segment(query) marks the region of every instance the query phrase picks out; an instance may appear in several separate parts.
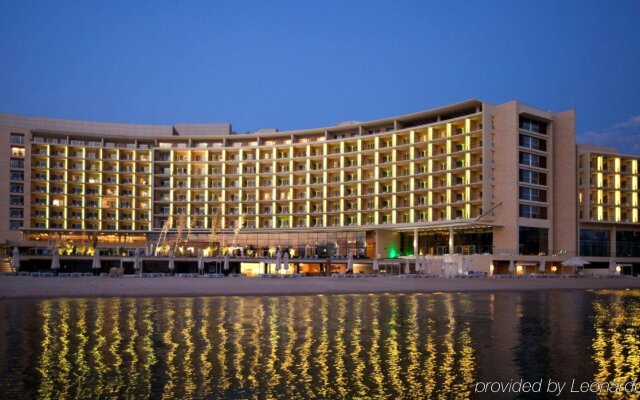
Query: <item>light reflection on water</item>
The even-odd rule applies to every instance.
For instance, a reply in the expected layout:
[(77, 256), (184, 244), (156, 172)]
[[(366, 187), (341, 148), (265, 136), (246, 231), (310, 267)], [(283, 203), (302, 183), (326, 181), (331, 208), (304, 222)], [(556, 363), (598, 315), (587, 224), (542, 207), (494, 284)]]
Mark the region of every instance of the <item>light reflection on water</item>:
[(195, 398), (472, 398), (475, 381), (539, 380), (630, 381), (640, 376), (640, 292), (551, 292), (442, 294), (132, 299), (76, 299), (0, 302), (0, 392), (7, 398)]

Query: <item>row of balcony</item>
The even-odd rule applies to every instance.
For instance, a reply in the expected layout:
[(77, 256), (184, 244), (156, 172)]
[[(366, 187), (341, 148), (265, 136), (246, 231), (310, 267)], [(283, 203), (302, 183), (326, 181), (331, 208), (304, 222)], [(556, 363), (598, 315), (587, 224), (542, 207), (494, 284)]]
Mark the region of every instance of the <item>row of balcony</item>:
[[(389, 156), (389, 160), (382, 162), (391, 162), (392, 152), (397, 152), (397, 160), (409, 160), (409, 151), (405, 149), (414, 145), (417, 159), (427, 157), (428, 143), (432, 144), (432, 156), (449, 155), (471, 151), (480, 150), (483, 144), (481, 138), (475, 137), (468, 147), (465, 141), (452, 141), (450, 145), (451, 151), (447, 152), (447, 142), (439, 142), (437, 138), (430, 142), (419, 139), (412, 145), (407, 141), (398, 143), (395, 147), (383, 141), (377, 149), (374, 143), (366, 143), (359, 149), (355, 144), (345, 145), (344, 150), (339, 146), (329, 147), (326, 153), (322, 147), (311, 147), (308, 153), (305, 148), (297, 149), (259, 151), (263, 154), (259, 159), (255, 153), (229, 153), (229, 149), (222, 152), (200, 152), (192, 150), (184, 153), (175, 153), (172, 158), (170, 153), (157, 150), (154, 157), (155, 162), (174, 162), (178, 163), (197, 162), (234, 162), (266, 160), (281, 160), (293, 158), (305, 158), (328, 157), (361, 153), (365, 155), (375, 152), (381, 153), (381, 157)], [(151, 153), (112, 151), (81, 151), (59, 147), (50, 148), (34, 146), (33, 157), (52, 158), (86, 159), (87, 160), (137, 161), (144, 162), (151, 161)]]
[[(308, 206), (301, 204), (290, 206), (286, 205), (281, 205), (274, 208), (270, 205), (263, 205), (256, 209), (254, 204), (245, 204), (241, 203), (230, 206), (225, 210), (225, 215), (267, 215), (290, 214), (338, 213), (345, 212), (412, 209), (419, 210), (427, 210), (430, 208), (439, 208), (449, 206), (464, 206), (467, 204), (472, 204), (479, 205), (482, 199), (477, 197), (469, 200), (460, 199), (456, 199), (449, 202), (445, 200), (437, 200), (430, 203), (423, 201), (418, 202), (414, 205), (411, 205), (409, 199), (401, 199), (397, 202), (395, 207), (393, 207), (391, 200), (381, 202), (377, 208), (373, 202), (363, 204), (360, 208), (352, 203), (345, 204), (342, 211), (339, 203), (329, 203), (325, 209), (322, 203), (313, 203)], [(169, 205), (157, 205), (153, 213), (158, 215), (185, 214), (206, 215), (207, 207), (203, 204), (191, 204), (190, 213), (188, 207), (184, 205), (174, 205), (173, 213)], [(214, 215), (219, 212), (219, 208), (210, 206), (208, 215)]]
[(48, 151), (43, 148), (33, 148), (32, 155), (34, 162), (44, 161), (45, 162), (50, 161), (51, 163), (60, 162), (64, 163), (69, 162), (73, 162), (79, 165), (89, 162), (98, 161), (107, 163), (125, 163), (129, 164), (148, 163), (152, 160), (151, 153), (139, 154), (107, 153), (91, 152), (84, 154), (80, 152), (72, 153), (68, 153), (63, 150), (54, 150)]
[[(395, 162), (411, 161), (411, 151), (402, 149), (400, 145), (388, 150), (371, 148), (359, 150), (346, 149), (342, 151), (338, 148), (325, 153), (323, 149), (313, 149), (308, 154), (304, 151), (292, 151), (271, 152), (263, 152), (259, 158), (253, 153), (233, 154), (197, 153), (174, 154), (172, 158), (170, 154), (156, 154), (154, 162), (162, 165), (171, 163), (176, 165), (189, 164), (203, 164), (224, 162), (228, 164), (236, 164), (241, 162), (254, 161), (257, 165), (276, 162), (291, 161), (300, 164), (299, 159), (320, 160), (326, 158), (330, 160), (338, 159), (344, 155), (346, 162), (358, 163), (358, 157), (352, 153), (360, 153), (362, 158), (362, 165), (371, 165), (375, 159), (374, 153), (378, 153), (378, 163), (393, 163), (395, 154)], [(469, 147), (463, 143), (452, 143), (448, 152), (446, 145), (438, 146), (432, 146), (430, 157), (428, 146), (424, 145), (415, 145), (413, 160), (431, 158), (438, 158), (444, 156), (456, 156), (463, 155), (469, 152), (477, 153), (482, 151), (482, 141), (473, 141)]]
[[(355, 177), (346, 177), (341, 181), (339, 176), (329, 177), (325, 182), (324, 177), (316, 176), (309, 180), (303, 178), (292, 181), (284, 178), (277, 180), (275, 186), (272, 179), (266, 179), (257, 184), (255, 180), (251, 179), (246, 179), (228, 182), (224, 187), (222, 181), (208, 181), (208, 187), (218, 189), (265, 188), (299, 186), (307, 186), (326, 185), (332, 187), (340, 185), (370, 184), (374, 182), (386, 183), (390, 186), (394, 179), (399, 180), (398, 186), (407, 185), (411, 182), (402, 179), (408, 176), (400, 176), (394, 177), (388, 176), (384, 176), (377, 178), (366, 176), (359, 180)], [(463, 175), (453, 175), (451, 181), (451, 185), (447, 184), (446, 174), (434, 177), (435, 182), (430, 186), (433, 188), (444, 188), (450, 186), (475, 184), (482, 183), (482, 178), (481, 173), (477, 172), (472, 175), (471, 182)], [(200, 180), (190, 182), (186, 180), (174, 180), (173, 185), (170, 180), (156, 179), (155, 186), (156, 189), (206, 189), (207, 185), (206, 181)], [(418, 188), (425, 189), (429, 188), (428, 181), (419, 181), (415, 183)], [(419, 174), (419, 177), (424, 175), (425, 174)]]
[(145, 214), (139, 215), (135, 217), (129, 214), (120, 214), (119, 216), (113, 215), (106, 215), (100, 218), (98, 214), (92, 215), (87, 214), (84, 218), (82, 215), (74, 215), (74, 213), (69, 213), (66, 218), (62, 212), (50, 212), (49, 215), (37, 211), (32, 213), (31, 217), (38, 220), (47, 219), (65, 219), (71, 221), (77, 220), (106, 221), (126, 221), (149, 222), (150, 218), (149, 215)]
[[(302, 133), (273, 138), (267, 137), (253, 137), (231, 136), (224, 139), (200, 140), (185, 139), (165, 140), (125, 140), (117, 141), (43, 136), (35, 135), (32, 140), (33, 145), (47, 144), (53, 146), (64, 146), (86, 148), (95, 148), (104, 150), (117, 149), (121, 151), (146, 150), (154, 147), (162, 149), (211, 148), (220, 148), (224, 147), (228, 149), (261, 146), (285, 146), (323, 142), (331, 143), (336, 140), (346, 141), (349, 146), (357, 145), (357, 142), (348, 142), (350, 138), (363, 138), (364, 144), (373, 143), (375, 139), (366, 139), (372, 135), (382, 135), (378, 137), (382, 144), (392, 141), (386, 136), (392, 134), (397, 135), (397, 144), (408, 142), (410, 134), (406, 129), (414, 125), (409, 126), (389, 124), (389, 125), (373, 127), (357, 126), (352, 128), (345, 128), (343, 132), (325, 131), (318, 133)], [(481, 132), (483, 122), (479, 116), (470, 120), (469, 131), (465, 127), (465, 119), (451, 121), (450, 132), (445, 124), (430, 126), (433, 140), (444, 139), (450, 139)], [(415, 141), (427, 141), (427, 128), (416, 130)], [(403, 131), (396, 131), (403, 128)]]
[(616, 190), (633, 191), (638, 191), (638, 186), (634, 187), (632, 179), (621, 180), (619, 185), (617, 188), (615, 184), (616, 183), (606, 179), (599, 184), (597, 179), (593, 179), (589, 182), (592, 188), (597, 188), (599, 189), (612, 191)]
[[(338, 163), (325, 167), (321, 164), (313, 165), (307, 170), (306, 165), (300, 165), (296, 168), (292, 169), (287, 165), (282, 165), (275, 169), (270, 165), (257, 169), (254, 167), (245, 166), (242, 168), (224, 168), (211, 168), (207, 170), (203, 168), (192, 168), (189, 172), (188, 168), (176, 167), (172, 168), (162, 167), (158, 167), (154, 170), (155, 175), (178, 176), (237, 175), (245, 174), (264, 175), (295, 174), (317, 171), (345, 170), (346, 171), (351, 170), (355, 171), (360, 168), (373, 175), (371, 169), (355, 164), (346, 164), (342, 167)], [(463, 159), (452, 160), (450, 167), (445, 161), (434, 166), (430, 170), (428, 164), (419, 164), (415, 165), (415, 174), (428, 173), (435, 173), (482, 166), (482, 158), (472, 159), (469, 164)], [(384, 163), (378, 163), (381, 173), (391, 175), (393, 169), (384, 169)], [(410, 176), (410, 169), (408, 168), (402, 168), (396, 173), (405, 176)]]
[(60, 176), (52, 176), (49, 178), (39, 174), (32, 175), (32, 180), (37, 184), (40, 182), (50, 182), (54, 184), (66, 184), (70, 186), (75, 186), (79, 187), (90, 186), (111, 185), (132, 186), (149, 186), (149, 180), (145, 179), (138, 179), (137, 181), (132, 178), (126, 177), (120, 177), (120, 180), (116, 177), (107, 177), (103, 176), (103, 179), (98, 179), (94, 177), (88, 177), (84, 178), (76, 176), (66, 179)]
[[(356, 189), (351, 190), (347, 190), (343, 193), (338, 190), (330, 192), (326, 194), (322, 191), (311, 192), (309, 196), (303, 192), (299, 192), (292, 195), (288, 192), (279, 192), (274, 197), (271, 191), (260, 192), (261, 196), (257, 196), (254, 194), (246, 194), (242, 196), (238, 194), (228, 194), (226, 199), (219, 193), (210, 193), (207, 201), (217, 202), (258, 201), (273, 201), (317, 199), (336, 197), (370, 198), (378, 196), (383, 197), (388, 197), (394, 195), (405, 195), (412, 193), (427, 195), (430, 192), (445, 196), (445, 189), (452, 189), (452, 194), (463, 193), (465, 192), (460, 188), (453, 186), (452, 187), (429, 189), (417, 189), (413, 191), (406, 189), (397, 190), (395, 191), (383, 189), (377, 194), (372, 191), (368, 191), (358, 194)], [(155, 192), (154, 201), (187, 201), (191, 200), (206, 201), (208, 197), (202, 194), (194, 194), (194, 190), (190, 191), (185, 190), (184, 192), (174, 192), (173, 199), (169, 193), (163, 193)], [(190, 192), (193, 196), (189, 197)]]
[[(251, 229), (257, 227), (264, 228), (283, 228), (298, 227), (303, 228), (353, 226), (360, 225), (376, 225), (376, 212), (362, 212), (359, 220), (357, 212), (333, 217), (329, 215), (321, 216), (275, 216), (275, 225), (273, 216), (259, 216), (245, 219), (243, 227)], [(31, 226), (36, 228), (69, 229), (81, 229), (130, 230), (134, 228), (140, 230), (152, 229), (147, 219), (134, 220), (133, 218), (111, 217), (100, 219), (95, 218), (89, 221), (78, 218), (66, 218), (61, 215), (48, 218), (34, 217)], [(414, 212), (413, 217), (413, 223), (431, 222), (474, 218), (481, 213), (480, 208), (476, 208), (469, 214), (463, 209), (452, 209), (451, 219), (447, 219), (444, 212), (433, 214), (434, 218), (429, 218), (427, 213), (421, 212)], [(390, 224), (394, 223), (394, 216), (392, 212), (379, 211), (377, 220), (379, 225)], [(395, 223), (411, 223), (411, 212), (398, 212), (395, 217)], [(208, 228), (206, 220), (196, 218), (193, 222), (193, 229), (201, 229)], [(162, 217), (155, 217), (153, 227), (161, 230), (166, 220)], [(235, 226), (239, 220), (227, 217), (225, 224), (227, 228)]]
[[(258, 145), (278, 149), (296, 148), (311, 144), (312, 151), (323, 151), (322, 147), (313, 143), (324, 142), (329, 143), (329, 151), (334, 153), (340, 151), (340, 143), (333, 142), (333, 140), (343, 140), (346, 152), (375, 150), (375, 139), (363, 140), (361, 149), (356, 141), (344, 141), (345, 138), (361, 136), (359, 134), (351, 135), (340, 134), (334, 137), (315, 136), (311, 137), (305, 136), (296, 141), (289, 139), (265, 139), (259, 145), (257, 141), (241, 140), (236, 142), (227, 140), (226, 146), (221, 142), (169, 142), (159, 143), (156, 150), (160, 151), (172, 149), (201, 152), (205, 149), (216, 149), (230, 151), (239, 151), (239, 148), (254, 148)], [(467, 134), (478, 138), (481, 134), (481, 123), (473, 122), (471, 131), (467, 132), (463, 127), (454, 127), (449, 137), (445, 128), (433, 129), (432, 141), (429, 141), (427, 131), (416, 132), (415, 143), (422, 143), (444, 141), (448, 140), (457, 141), (462, 141)], [(397, 134), (396, 148), (410, 144), (410, 139), (408, 131)], [(392, 148), (391, 137), (380, 136), (378, 149)], [(389, 133), (394, 129), (390, 128), (383, 130), (373, 130), (371, 134)]]

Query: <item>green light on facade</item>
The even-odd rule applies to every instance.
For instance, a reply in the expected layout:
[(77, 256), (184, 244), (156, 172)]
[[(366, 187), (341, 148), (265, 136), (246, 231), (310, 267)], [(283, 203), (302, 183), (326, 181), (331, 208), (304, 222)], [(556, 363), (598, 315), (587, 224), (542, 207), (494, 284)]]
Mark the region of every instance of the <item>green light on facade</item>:
[(389, 250), (388, 254), (389, 258), (397, 258), (399, 255), (397, 249), (392, 245)]

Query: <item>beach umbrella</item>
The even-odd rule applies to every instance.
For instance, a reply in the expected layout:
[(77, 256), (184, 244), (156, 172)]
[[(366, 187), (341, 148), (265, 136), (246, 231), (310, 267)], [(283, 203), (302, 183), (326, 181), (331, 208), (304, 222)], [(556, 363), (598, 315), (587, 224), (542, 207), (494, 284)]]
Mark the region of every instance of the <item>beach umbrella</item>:
[(172, 272), (175, 270), (175, 267), (174, 252), (172, 247), (169, 251), (168, 256), (168, 267), (171, 273)]
[(353, 258), (352, 254), (349, 254), (347, 261), (347, 265), (346, 272), (353, 272)]
[(229, 271), (230, 267), (229, 264), (229, 260), (228, 256), (225, 255), (224, 260), (223, 268), (225, 271)]
[(410, 274), (410, 260), (407, 258), (405, 261), (405, 274)]
[(541, 273), (545, 273), (546, 269), (546, 259), (544, 258), (542, 258), (540, 262), (539, 270)]
[(589, 263), (589, 262), (580, 257), (573, 257), (569, 259), (563, 262), (562, 261), (562, 265), (567, 266), (583, 266), (591, 263)]
[(283, 260), (283, 269), (284, 271), (288, 271), (289, 267), (289, 256), (288, 252), (285, 252)]
[(20, 265), (20, 258), (19, 249), (16, 247), (14, 247), (11, 259), (11, 266), (16, 272), (19, 271)]
[(59, 253), (57, 248), (54, 248), (53, 253), (51, 267), (52, 270), (56, 270), (60, 269), (60, 266)]
[(139, 271), (140, 274), (142, 274), (142, 264), (140, 255), (139, 251), (136, 251), (134, 259), (134, 269), (138, 271)]
[(96, 270), (100, 270), (101, 268), (100, 253), (98, 249), (95, 249), (92, 264), (92, 269)]
[(278, 272), (282, 270), (281, 259), (282, 256), (279, 250), (276, 254), (275, 266), (275, 270)]
[(616, 273), (616, 265), (617, 267), (615, 260), (612, 258), (610, 258), (609, 263), (609, 273), (612, 275)]
[(378, 272), (379, 270), (379, 261), (376, 257), (373, 262), (373, 266), (372, 267), (373, 271)]
[(510, 262), (508, 269), (509, 272), (514, 273), (515, 271), (515, 263), (513, 259), (511, 259)]
[(563, 262), (562, 263), (563, 266), (569, 266), (573, 268), (571, 269), (575, 272), (577, 267), (582, 267), (585, 265), (590, 264), (589, 262), (580, 257), (573, 257)]
[(202, 249), (198, 250), (198, 258), (197, 269), (202, 273), (204, 270), (204, 255)]

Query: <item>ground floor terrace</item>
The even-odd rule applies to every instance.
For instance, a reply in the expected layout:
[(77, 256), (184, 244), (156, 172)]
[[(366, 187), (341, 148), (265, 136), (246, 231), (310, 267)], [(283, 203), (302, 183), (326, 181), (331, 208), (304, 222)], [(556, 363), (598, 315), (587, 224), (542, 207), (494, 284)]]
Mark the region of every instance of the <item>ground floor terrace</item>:
[[(346, 272), (348, 256), (353, 258), (353, 273), (376, 273), (389, 274), (414, 273), (419, 269), (415, 258), (428, 257), (430, 274), (464, 274), (470, 271), (488, 275), (524, 275), (536, 273), (559, 274), (575, 272), (561, 263), (579, 254), (575, 251), (550, 252), (543, 233), (521, 235), (523, 245), (513, 249), (500, 249), (494, 246), (493, 227), (480, 224), (450, 225), (397, 230), (292, 231), (286, 232), (273, 231), (209, 232), (161, 232), (143, 233), (121, 232), (45, 232), (25, 231), (21, 242), (0, 245), (0, 270), (6, 272), (11, 270), (9, 263), (14, 248), (18, 247), (22, 271), (42, 271), (50, 269), (53, 250), (59, 253), (61, 271), (80, 272), (105, 272), (112, 268), (122, 268), (129, 274), (140, 270), (132, 265), (136, 254), (140, 257), (143, 271), (169, 273), (169, 250), (174, 254), (174, 273), (197, 273), (197, 255), (201, 253), (205, 256), (204, 273), (223, 273), (224, 256), (228, 257), (228, 272), (252, 276), (276, 272), (275, 257), (288, 255), (288, 269), (277, 273), (300, 273), (323, 276)], [(626, 253), (590, 254), (584, 257), (589, 263), (580, 272), (586, 274), (607, 274), (638, 275), (640, 271), (640, 254), (634, 250)], [(102, 271), (91, 270), (91, 266), (96, 251), (100, 252)], [(374, 271), (374, 259), (378, 260), (379, 269)]]
[(99, 248), (104, 255), (133, 255), (138, 252), (147, 255), (166, 255), (170, 246), (181, 254), (192, 255), (203, 249), (206, 255), (233, 255), (247, 257), (273, 257), (277, 251), (288, 252), (291, 257), (322, 258), (352, 256), (360, 258), (394, 258), (399, 256), (461, 254), (493, 254), (493, 227), (482, 224), (465, 223), (397, 229), (392, 226), (377, 229), (349, 228), (312, 231), (306, 230), (244, 230), (211, 232), (191, 231), (178, 232), (174, 230), (147, 232), (90, 232), (23, 230), (23, 240), (15, 243), (6, 243), (4, 247), (17, 246), (33, 255), (44, 254), (55, 246), (64, 254), (83, 255)]
[(562, 265), (569, 257), (512, 256), (484, 254), (469, 255), (416, 256), (405, 256), (375, 259), (346, 257), (310, 258), (301, 257), (282, 259), (275, 257), (248, 257), (238, 256), (216, 257), (204, 257), (200, 268), (197, 256), (179, 256), (175, 257), (159, 256), (100, 256), (97, 269), (94, 256), (61, 255), (57, 257), (60, 268), (52, 270), (53, 259), (52, 255), (30, 255), (20, 256), (20, 268), (11, 268), (10, 264), (2, 268), (5, 273), (19, 272), (23, 274), (42, 273), (61, 274), (80, 273), (96, 275), (106, 275), (113, 269), (120, 269), (124, 275), (138, 275), (161, 274), (171, 275), (194, 274), (221, 274), (226, 276), (239, 274), (249, 277), (255, 277), (266, 274), (277, 275), (303, 274), (307, 276), (332, 276), (336, 274), (398, 276), (405, 275), (443, 277), (525, 277), (574, 275), (602, 275), (615, 276), (622, 275), (637, 276), (640, 271), (640, 259), (615, 261), (615, 269), (611, 269), (611, 260), (594, 261), (582, 268)]

